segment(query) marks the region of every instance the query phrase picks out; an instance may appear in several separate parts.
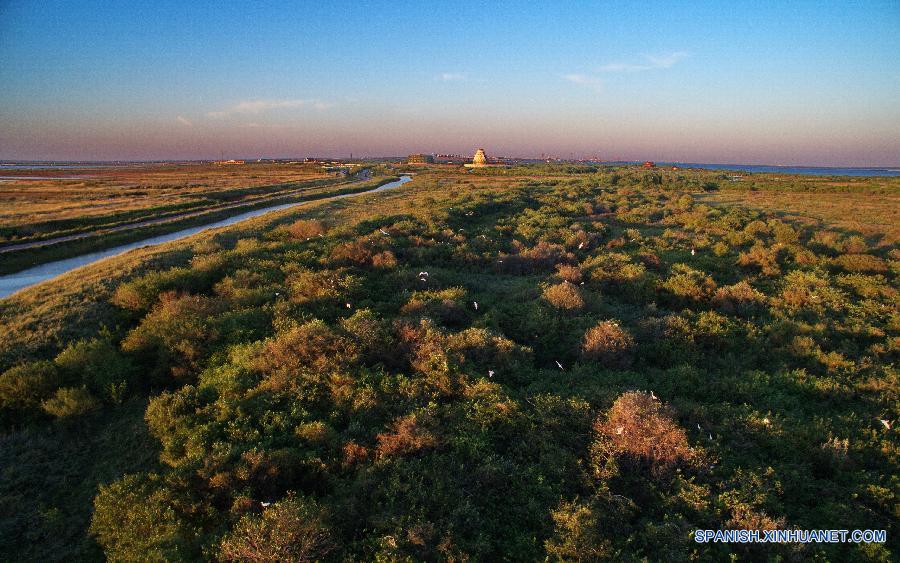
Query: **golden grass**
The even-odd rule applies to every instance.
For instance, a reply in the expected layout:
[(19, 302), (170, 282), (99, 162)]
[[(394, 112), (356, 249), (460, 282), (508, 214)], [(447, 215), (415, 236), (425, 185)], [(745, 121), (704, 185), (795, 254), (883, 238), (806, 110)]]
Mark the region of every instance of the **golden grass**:
[[(67, 219), (82, 219), (173, 205), (201, 205), (209, 202), (208, 198), (227, 190), (323, 179), (334, 177), (317, 165), (251, 164), (236, 166), (220, 166), (205, 164), (162, 165), (147, 165), (111, 168), (92, 168), (57, 170), (7, 170), (0, 184), (0, 227), (20, 227), (43, 222)], [(38, 175), (47, 179), (27, 179)], [(14, 180), (13, 175), (24, 176)]]
[(846, 193), (759, 190), (761, 191), (726, 191), (700, 196), (703, 201), (716, 205), (740, 205), (782, 215), (785, 219), (815, 226), (823, 226), (857, 232), (867, 237), (877, 238), (879, 247), (900, 242), (900, 194), (868, 193), (864, 192)]

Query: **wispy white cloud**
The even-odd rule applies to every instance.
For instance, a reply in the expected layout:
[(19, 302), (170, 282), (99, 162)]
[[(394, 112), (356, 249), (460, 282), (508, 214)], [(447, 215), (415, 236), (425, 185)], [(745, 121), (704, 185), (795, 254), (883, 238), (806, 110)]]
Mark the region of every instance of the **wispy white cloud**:
[(208, 112), (207, 116), (213, 118), (222, 118), (234, 115), (256, 115), (270, 110), (281, 109), (312, 108), (318, 110), (326, 110), (334, 105), (331, 103), (315, 99), (284, 99), (280, 100), (262, 99), (255, 99), (241, 101), (225, 110)]
[(644, 55), (642, 63), (629, 63), (617, 62), (611, 63), (601, 66), (598, 70), (601, 72), (638, 72), (659, 69), (663, 69), (670, 68), (690, 55), (686, 52), (680, 51), (670, 53), (661, 55)]
[(441, 81), (450, 82), (455, 82), (464, 81), (467, 79), (467, 75), (465, 73), (451, 72), (445, 72), (438, 75), (437, 79)]
[(567, 74), (563, 76), (563, 79), (572, 83), (590, 87), (596, 91), (601, 92), (603, 88), (603, 82), (601, 78), (584, 74), (579, 74)]
[(183, 125), (190, 127), (193, 126), (193, 122), (189, 119), (183, 116), (180, 115), (176, 117), (176, 120)]

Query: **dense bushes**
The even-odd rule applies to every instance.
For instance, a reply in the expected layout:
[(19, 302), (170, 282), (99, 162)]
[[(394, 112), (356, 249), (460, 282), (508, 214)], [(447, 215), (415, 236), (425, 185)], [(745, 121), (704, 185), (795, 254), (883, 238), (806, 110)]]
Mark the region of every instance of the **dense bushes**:
[(722, 178), (692, 171), (606, 171), (569, 177), (549, 166), (554, 178), (520, 178), (510, 170), (462, 175), (427, 172), (422, 196), (315, 211), (284, 227), (221, 237), (188, 267), (147, 274), (121, 284), (113, 297), (122, 325), (95, 338), (72, 342), (50, 362), (34, 358), (0, 374), (0, 411), (7, 427), (59, 418), (93, 422), (117, 414), (122, 396), (147, 400), (143, 423), (159, 446), (158, 465), (112, 480), (97, 493), (91, 531), (109, 559), (230, 560), (725, 560), (733, 558), (889, 559), (894, 546), (809, 545), (801, 551), (753, 552), (741, 546), (694, 544), (690, 533), (699, 527), (888, 528), (896, 527), (888, 476), (896, 473), (893, 393), (899, 324), (895, 310), (898, 255), (858, 237), (829, 235), (755, 211), (706, 205), (705, 182), (732, 189)]

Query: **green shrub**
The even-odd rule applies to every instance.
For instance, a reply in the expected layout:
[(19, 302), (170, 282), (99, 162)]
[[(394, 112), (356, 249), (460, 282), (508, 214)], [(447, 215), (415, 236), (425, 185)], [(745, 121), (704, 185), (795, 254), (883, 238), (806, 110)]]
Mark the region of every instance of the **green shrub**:
[(53, 393), (62, 382), (60, 375), (53, 364), (48, 361), (35, 361), (11, 368), (0, 374), (0, 421), (6, 424), (31, 418), (39, 412), (41, 403)]
[(85, 388), (60, 388), (48, 399), (42, 402), (42, 409), (47, 413), (58, 418), (65, 418), (83, 415), (100, 408), (100, 401)]
[(54, 361), (66, 380), (84, 385), (96, 396), (109, 400), (113, 399), (112, 394), (120, 394), (119, 388), (127, 388), (134, 378), (134, 366), (128, 358), (124, 357), (107, 336), (73, 342), (57, 355)]
[(157, 475), (129, 475), (109, 485), (102, 486), (94, 500), (94, 513), (91, 521), (90, 530), (104, 550), (107, 557), (115, 561), (176, 561), (196, 558), (199, 554), (197, 530), (188, 524), (175, 508), (178, 499)]
[(166, 293), (161, 295), (159, 304), (143, 318), (138, 326), (130, 331), (122, 343), (123, 350), (135, 354), (143, 361), (152, 365), (158, 378), (167, 371), (177, 378), (190, 378), (198, 372), (206, 356), (219, 337), (219, 331), (214, 317), (222, 312), (224, 305), (220, 300), (203, 296)]
[(252, 514), (245, 515), (221, 541), (218, 558), (223, 561), (267, 561), (298, 562), (322, 560), (334, 547), (332, 534), (327, 524), (327, 512), (312, 499), (292, 494), (264, 509), (261, 516)]

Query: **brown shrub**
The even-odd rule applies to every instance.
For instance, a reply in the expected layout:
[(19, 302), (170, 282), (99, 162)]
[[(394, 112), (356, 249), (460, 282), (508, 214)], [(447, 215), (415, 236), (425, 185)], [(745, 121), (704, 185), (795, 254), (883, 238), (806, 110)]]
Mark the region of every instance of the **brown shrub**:
[(543, 298), (551, 305), (556, 308), (571, 311), (576, 311), (582, 309), (585, 305), (582, 295), (577, 287), (568, 282), (564, 282), (559, 284), (548, 286), (543, 292)]
[(366, 265), (370, 263), (375, 253), (368, 240), (363, 239), (337, 245), (332, 250), (330, 254), (330, 260), (335, 263), (354, 265)]
[(867, 252), (868, 246), (864, 238), (858, 235), (854, 235), (847, 238), (844, 242), (844, 251), (850, 254), (861, 254)]
[(560, 264), (556, 266), (557, 270), (557, 276), (564, 281), (574, 284), (578, 284), (583, 281), (583, 275), (579, 267), (566, 264)]
[(303, 240), (309, 239), (326, 233), (327, 229), (321, 221), (315, 220), (298, 220), (287, 227), (287, 231), (293, 238)]
[(749, 250), (740, 254), (738, 260), (738, 264), (745, 267), (756, 267), (764, 276), (775, 276), (781, 273), (780, 267), (778, 261), (778, 248), (774, 247), (767, 247), (761, 243), (757, 243)]
[(570, 253), (561, 245), (542, 241), (531, 248), (525, 249), (517, 254), (504, 255), (500, 257), (500, 269), (505, 272), (515, 274), (524, 274), (550, 270), (558, 263), (569, 263), (576, 262), (574, 254)]
[(595, 453), (601, 457), (610, 456), (616, 457), (620, 464), (633, 465), (639, 468), (646, 467), (655, 475), (667, 473), (677, 466), (689, 463), (696, 458), (696, 453), (688, 443), (686, 433), (673, 419), (671, 412), (658, 400), (647, 393), (634, 391), (622, 394), (615, 401), (604, 419), (598, 419), (593, 426), (597, 436), (594, 448)]
[(376, 438), (378, 442), (377, 455), (381, 458), (399, 455), (406, 455), (415, 453), (422, 450), (431, 448), (437, 445), (437, 440), (434, 434), (426, 427), (427, 421), (423, 415), (411, 414), (394, 420), (388, 432), (378, 434)]
[(314, 320), (279, 335), (267, 342), (261, 353), (254, 361), (254, 367), (264, 373), (270, 374), (282, 371), (294, 373), (303, 368), (324, 369), (356, 361), (357, 349), (353, 342), (339, 335), (320, 320)]
[(747, 281), (743, 280), (733, 285), (720, 287), (716, 292), (713, 299), (714, 304), (725, 313), (734, 314), (738, 313), (745, 314), (751, 313), (765, 304), (766, 300), (766, 296), (754, 288)]
[(291, 301), (297, 303), (306, 303), (311, 301), (336, 300), (354, 289), (356, 282), (356, 278), (335, 271), (327, 270), (319, 271), (299, 270), (290, 274), (285, 281)]
[(353, 441), (349, 441), (342, 447), (342, 465), (345, 467), (349, 467), (364, 462), (368, 459), (370, 453), (368, 448)]
[(631, 364), (631, 351), (634, 345), (634, 340), (631, 334), (620, 327), (617, 321), (606, 320), (591, 328), (585, 334), (582, 345), (582, 353), (585, 358), (597, 361), (609, 366), (623, 368)]
[(372, 258), (372, 265), (381, 268), (391, 268), (396, 267), (397, 263), (396, 255), (389, 250), (387, 250), (376, 254)]
[(844, 254), (833, 259), (836, 265), (847, 272), (870, 273), (883, 273), (888, 271), (888, 264), (881, 258), (867, 254)]

